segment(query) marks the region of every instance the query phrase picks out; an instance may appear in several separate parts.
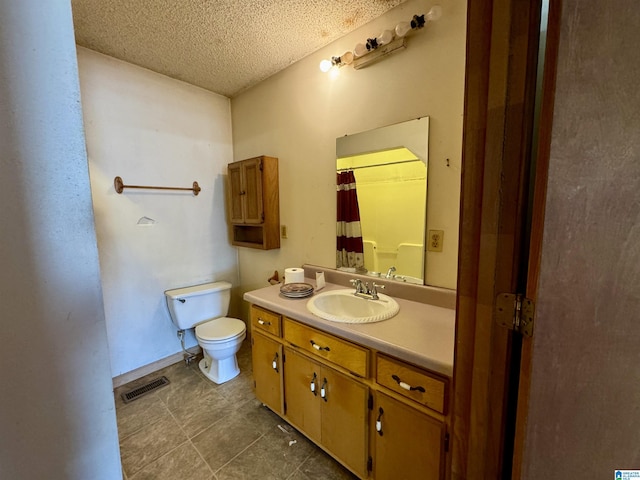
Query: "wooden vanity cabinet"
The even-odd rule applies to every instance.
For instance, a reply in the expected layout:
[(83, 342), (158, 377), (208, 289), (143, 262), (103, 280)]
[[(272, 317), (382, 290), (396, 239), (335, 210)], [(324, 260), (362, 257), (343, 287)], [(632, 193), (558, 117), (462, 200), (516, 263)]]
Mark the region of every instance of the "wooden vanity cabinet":
[(263, 249), (280, 248), (279, 215), (279, 196), (278, 159), (274, 157), (261, 156), (228, 164), (227, 194), (228, 218), (231, 227), (232, 245)]
[(439, 480), (443, 478), (444, 472), (444, 452), (445, 430), (444, 424), (420, 411), (381, 392), (376, 392), (372, 420), (373, 424), (372, 433), (375, 437), (375, 446), (373, 467), (376, 480)]
[(446, 474), (447, 424), (447, 409), (450, 380), (443, 376), (265, 309), (251, 305), (253, 369), (256, 396), (266, 405), (323, 448), (360, 478), (382, 480), (442, 480)]
[(286, 392), (285, 417), (291, 424), (302, 431), (311, 439), (323, 447), (346, 466), (363, 478), (367, 477), (367, 427), (369, 391), (367, 386), (341, 373), (330, 367), (308, 357), (290, 347), (285, 347), (284, 387)]

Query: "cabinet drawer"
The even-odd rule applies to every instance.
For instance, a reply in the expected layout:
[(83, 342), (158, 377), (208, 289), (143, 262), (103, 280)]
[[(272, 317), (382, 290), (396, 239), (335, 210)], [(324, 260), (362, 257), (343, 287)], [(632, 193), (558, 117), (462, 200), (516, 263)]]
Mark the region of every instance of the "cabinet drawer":
[(250, 311), (250, 315), (252, 328), (254, 328), (268, 332), (279, 337), (281, 336), (281, 315), (268, 311), (256, 306), (252, 305)]
[(344, 368), (353, 373), (362, 377), (367, 377), (368, 369), (368, 359), (369, 351), (362, 347), (314, 329), (291, 320), (285, 317), (284, 322), (284, 336), (286, 340), (304, 350), (316, 355)]
[(377, 383), (418, 402), (442, 414), (446, 414), (446, 401), (447, 381), (416, 367), (378, 353), (376, 360), (376, 379)]

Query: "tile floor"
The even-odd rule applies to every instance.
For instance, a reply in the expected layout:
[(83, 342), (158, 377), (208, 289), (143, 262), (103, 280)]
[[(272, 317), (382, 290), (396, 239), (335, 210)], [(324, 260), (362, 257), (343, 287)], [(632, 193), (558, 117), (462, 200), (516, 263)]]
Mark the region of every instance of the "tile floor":
[[(195, 364), (189, 367), (180, 362), (116, 389), (115, 395), (123, 474), (124, 480), (225, 480), (229, 479), (256, 480), (344, 480), (356, 478), (278, 416), (262, 405), (252, 392), (251, 354), (249, 342), (245, 341), (238, 355), (241, 374), (225, 384), (217, 385), (205, 378)], [(164, 374), (172, 383), (127, 404), (122, 401), (120, 394), (144, 384), (151, 379)]]

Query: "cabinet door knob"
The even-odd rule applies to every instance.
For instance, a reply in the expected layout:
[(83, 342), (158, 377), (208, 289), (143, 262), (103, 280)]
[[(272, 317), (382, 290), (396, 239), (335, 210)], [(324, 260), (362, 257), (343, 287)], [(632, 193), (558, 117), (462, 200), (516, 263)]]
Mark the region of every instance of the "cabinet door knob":
[(274, 358), (272, 362), (272, 368), (276, 371), (274, 372), (278, 372), (278, 354), (276, 351)]
[(382, 422), (382, 416), (384, 412), (382, 408), (383, 407), (379, 407), (379, 414), (376, 421), (376, 429), (377, 433), (381, 436), (383, 435)]
[(258, 323), (261, 325), (271, 326), (271, 322), (270, 321), (266, 321), (259, 317), (258, 319)]
[(424, 387), (420, 386), (412, 386), (403, 381), (396, 375), (392, 375), (392, 379), (397, 382), (400, 387), (408, 391), (419, 391), (423, 393), (426, 391)]
[(314, 396), (317, 396), (316, 385), (317, 375), (315, 371), (313, 374), (313, 377), (310, 383), (310, 389)]
[(320, 393), (321, 395), (321, 397), (326, 403), (327, 399), (327, 394), (326, 390), (327, 380), (325, 377), (323, 380), (323, 384), (322, 384)]

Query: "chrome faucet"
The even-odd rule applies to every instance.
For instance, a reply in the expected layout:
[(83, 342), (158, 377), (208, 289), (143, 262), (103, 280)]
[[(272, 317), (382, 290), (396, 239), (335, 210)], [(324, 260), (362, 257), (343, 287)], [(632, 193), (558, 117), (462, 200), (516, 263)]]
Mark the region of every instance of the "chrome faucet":
[(391, 266), (388, 271), (385, 277), (386, 279), (394, 278), (395, 276), (394, 272), (396, 271), (396, 267), (395, 266)]
[(359, 279), (351, 279), (350, 282), (355, 287), (356, 291), (355, 293), (356, 295), (361, 294), (365, 294), (367, 293), (367, 289), (365, 288), (365, 284)]
[(383, 285), (379, 285), (373, 282), (370, 288), (368, 281), (363, 283), (361, 279), (353, 279), (349, 281), (355, 286), (356, 291), (353, 295), (367, 299), (376, 300), (380, 299), (377, 290), (378, 288), (383, 289), (386, 287)]

